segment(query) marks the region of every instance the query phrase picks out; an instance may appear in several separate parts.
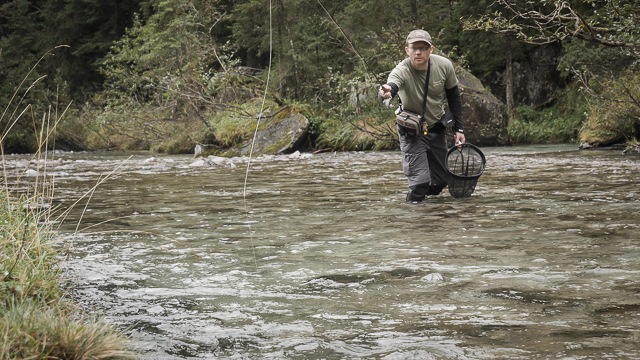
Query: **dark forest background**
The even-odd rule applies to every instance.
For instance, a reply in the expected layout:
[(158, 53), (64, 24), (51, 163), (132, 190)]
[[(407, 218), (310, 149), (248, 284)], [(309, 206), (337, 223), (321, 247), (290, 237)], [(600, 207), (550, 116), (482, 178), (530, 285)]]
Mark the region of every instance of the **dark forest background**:
[[(623, 142), (636, 145), (640, 125), (640, 3), (634, 0), (513, 1), (375, 0), (34, 0), (7, 0), (0, 5), (0, 99), (2, 146), (5, 152), (32, 152), (44, 145), (64, 149), (146, 149), (175, 153), (192, 151), (196, 142), (228, 147), (243, 141), (252, 130), (265, 98), (268, 114), (286, 108), (302, 112), (312, 122), (312, 147), (342, 149), (378, 149), (391, 147), (389, 140), (365, 136), (356, 124), (389, 122), (390, 112), (375, 102), (375, 88), (402, 57), (406, 34), (415, 27), (429, 30), (439, 53), (448, 57), (480, 79), (490, 91), (505, 102), (512, 143), (576, 142), (602, 146)], [(551, 63), (545, 67), (535, 66), (541, 61)]]

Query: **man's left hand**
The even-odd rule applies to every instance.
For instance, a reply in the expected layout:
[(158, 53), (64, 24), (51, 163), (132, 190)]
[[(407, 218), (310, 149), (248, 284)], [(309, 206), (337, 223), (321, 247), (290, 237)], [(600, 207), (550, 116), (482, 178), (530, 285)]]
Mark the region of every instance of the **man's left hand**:
[(464, 133), (456, 132), (454, 134), (453, 140), (454, 138), (454, 143), (456, 146), (464, 144), (466, 141)]

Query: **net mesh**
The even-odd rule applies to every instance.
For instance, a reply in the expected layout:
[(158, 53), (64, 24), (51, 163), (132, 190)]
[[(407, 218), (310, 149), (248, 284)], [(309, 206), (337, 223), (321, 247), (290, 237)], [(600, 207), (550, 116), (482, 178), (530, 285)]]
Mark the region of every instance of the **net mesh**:
[(485, 157), (481, 150), (472, 144), (464, 144), (452, 147), (448, 152), (446, 162), (446, 167), (449, 174), (448, 192), (455, 198), (462, 198), (471, 196), (475, 189), (478, 180), (484, 170), (486, 163)]

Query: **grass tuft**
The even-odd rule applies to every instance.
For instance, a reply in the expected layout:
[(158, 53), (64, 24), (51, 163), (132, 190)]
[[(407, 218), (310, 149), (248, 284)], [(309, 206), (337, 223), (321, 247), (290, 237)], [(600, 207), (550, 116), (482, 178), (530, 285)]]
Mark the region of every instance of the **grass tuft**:
[(61, 359), (134, 359), (133, 354), (123, 349), (123, 339), (118, 333), (114, 332), (112, 326), (101, 321), (73, 320), (65, 306), (57, 306), (43, 307), (41, 302), (28, 300), (20, 302), (12, 302), (4, 309), (3, 314), (0, 318), (0, 340), (2, 344), (0, 352), (0, 359), (38, 359), (42, 358)]
[(18, 98), (17, 91), (11, 101), (18, 104), (9, 104), (0, 115), (0, 123), (9, 124), (0, 135), (0, 158), (5, 165), (5, 141), (11, 138), (13, 128), (26, 114), (30, 114), (36, 140), (34, 146), (36, 150), (32, 163), (36, 165), (38, 174), (33, 182), (22, 179), (10, 182), (6, 167), (0, 179), (1, 187), (0, 196), (0, 360), (11, 359), (134, 359), (136, 355), (126, 350), (128, 339), (114, 327), (100, 320), (85, 318), (74, 305), (66, 300), (67, 290), (61, 277), (62, 271), (60, 265), (62, 257), (50, 244), (55, 235), (51, 227), (54, 222), (52, 211), (53, 182), (47, 174), (48, 149), (52, 147), (54, 142), (49, 140), (63, 116), (58, 117), (56, 108), (39, 109), (27, 104), (24, 112), (11, 112), (6, 109), (20, 106), (27, 95)]
[(25, 197), (15, 199), (6, 197), (7, 189), (0, 196), (0, 359), (135, 359), (134, 355), (125, 349), (128, 340), (113, 327), (99, 320), (85, 319), (77, 315), (77, 308), (64, 300), (66, 294), (61, 277), (60, 256), (49, 243), (54, 233), (45, 225), (47, 212), (33, 206), (37, 202)]

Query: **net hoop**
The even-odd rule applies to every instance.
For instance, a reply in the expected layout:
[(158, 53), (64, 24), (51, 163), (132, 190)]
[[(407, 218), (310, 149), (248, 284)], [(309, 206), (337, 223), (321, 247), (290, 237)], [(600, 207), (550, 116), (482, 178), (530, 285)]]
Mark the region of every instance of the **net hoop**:
[[(478, 147), (470, 143), (466, 143), (461, 145), (451, 147), (447, 154), (446, 169), (450, 176), (452, 176), (463, 179), (478, 178), (482, 175), (486, 166), (486, 158), (484, 154)], [(466, 148), (473, 150), (479, 156), (481, 160), (480, 167), (475, 169), (469, 169), (468, 164), (464, 164), (462, 172), (455, 169), (452, 169), (449, 160), (452, 155), (458, 153), (463, 154)], [(473, 170), (473, 174), (469, 174), (468, 170)], [(467, 154), (469, 151), (467, 149)]]
[(448, 191), (455, 198), (462, 198), (469, 197), (474, 192), (477, 181), (485, 170), (486, 164), (486, 159), (483, 152), (476, 146), (472, 144), (467, 143), (450, 148), (447, 154), (445, 165), (449, 178)]

